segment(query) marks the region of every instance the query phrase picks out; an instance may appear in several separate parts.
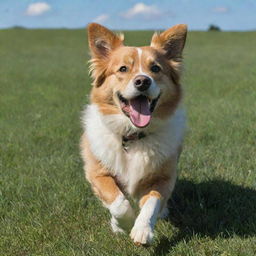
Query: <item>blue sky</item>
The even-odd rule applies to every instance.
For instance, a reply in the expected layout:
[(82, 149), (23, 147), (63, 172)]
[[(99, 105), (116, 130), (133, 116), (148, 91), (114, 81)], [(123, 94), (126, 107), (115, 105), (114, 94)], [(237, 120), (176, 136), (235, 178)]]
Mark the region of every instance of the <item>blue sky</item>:
[(256, 0), (141, 0), (137, 1), (133, 0), (0, 0), (0, 28), (4, 28), (11, 27), (16, 25), (31, 28), (57, 28), (61, 27), (72, 28), (79, 28), (84, 27), (90, 22), (95, 21), (113, 29), (161, 29), (166, 28), (178, 23), (186, 23), (191, 30), (206, 30), (210, 23), (220, 26), (224, 30), (256, 30)]

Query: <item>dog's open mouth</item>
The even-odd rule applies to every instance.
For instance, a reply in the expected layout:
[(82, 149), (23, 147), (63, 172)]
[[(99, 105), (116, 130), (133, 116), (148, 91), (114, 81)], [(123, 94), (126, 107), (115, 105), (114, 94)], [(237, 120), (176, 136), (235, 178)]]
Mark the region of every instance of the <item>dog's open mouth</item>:
[(156, 98), (152, 100), (147, 97), (143, 95), (138, 96), (132, 99), (128, 100), (123, 97), (119, 91), (117, 95), (121, 105), (121, 108), (125, 115), (127, 115), (135, 126), (141, 128), (145, 127), (149, 124), (154, 110), (160, 95)]

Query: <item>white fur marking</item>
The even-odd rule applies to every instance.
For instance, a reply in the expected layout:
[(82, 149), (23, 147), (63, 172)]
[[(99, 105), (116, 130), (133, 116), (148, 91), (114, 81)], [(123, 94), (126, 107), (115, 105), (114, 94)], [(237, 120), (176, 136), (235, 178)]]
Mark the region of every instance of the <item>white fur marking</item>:
[(134, 213), (132, 208), (129, 202), (122, 193), (121, 195), (118, 195), (113, 203), (109, 205), (106, 205), (108, 209), (109, 209), (112, 216), (111, 221), (111, 225), (114, 232), (123, 232), (123, 230), (127, 230), (132, 226), (134, 219)]
[(152, 241), (153, 237), (153, 231), (157, 218), (160, 208), (160, 199), (159, 199), (155, 197), (151, 196), (145, 203), (142, 208), (135, 222), (134, 227), (133, 227), (130, 235), (133, 240), (138, 243), (144, 244), (149, 243)]
[(142, 49), (138, 48), (136, 48), (138, 53), (139, 59), (139, 72), (142, 73), (143, 73), (142, 68), (142, 64), (141, 66), (142, 60), (141, 62), (142, 56), (141, 58), (142, 54)]
[(128, 193), (133, 194), (140, 179), (151, 173), (155, 172), (159, 166), (172, 156), (177, 154), (178, 148), (182, 143), (185, 127), (185, 112), (181, 109), (177, 109), (169, 119), (165, 120), (161, 120), (157, 118), (152, 118), (150, 125), (142, 130), (147, 134), (151, 134), (141, 140), (135, 141), (130, 145), (128, 153), (124, 151), (122, 145), (122, 135), (139, 131), (141, 130), (133, 126), (128, 118), (124, 114), (108, 115), (102, 115), (97, 106), (93, 104), (87, 106), (83, 116), (84, 129), (89, 142), (91, 151), (95, 156), (109, 171), (113, 175), (121, 182)]
[(113, 215), (111, 218), (111, 219), (110, 223), (112, 228), (112, 231), (115, 233), (124, 233), (124, 230), (122, 228), (121, 229), (117, 220)]
[[(151, 80), (152, 83), (146, 93), (149, 98), (154, 99), (160, 94), (160, 89), (153, 78), (148, 74), (142, 71), (142, 49), (138, 48), (136, 48), (136, 49), (138, 53), (139, 71), (134, 77), (138, 76), (139, 75), (143, 75), (147, 77)], [(129, 82), (124, 92), (123, 91), (123, 96), (128, 99), (130, 99), (138, 96), (142, 93), (134, 87), (133, 77)]]

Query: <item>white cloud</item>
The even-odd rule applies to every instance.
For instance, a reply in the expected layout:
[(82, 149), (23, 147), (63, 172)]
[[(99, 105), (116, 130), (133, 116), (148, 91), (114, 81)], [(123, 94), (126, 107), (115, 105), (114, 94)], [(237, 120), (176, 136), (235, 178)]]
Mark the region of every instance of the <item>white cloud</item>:
[(44, 2), (35, 2), (37, 3), (33, 3), (29, 5), (26, 11), (26, 15), (31, 16), (36, 16), (41, 15), (46, 12), (50, 10), (51, 8), (52, 7), (48, 4)]
[(121, 16), (127, 19), (130, 19), (136, 16), (141, 16), (145, 18), (154, 18), (158, 17), (163, 13), (154, 5), (147, 5), (143, 3), (137, 3), (130, 9), (125, 12), (121, 13)]
[(103, 15), (100, 15), (93, 20), (94, 22), (99, 23), (103, 23), (107, 20), (109, 19), (109, 15), (105, 14), (101, 14)]
[(228, 12), (228, 8), (226, 7), (215, 7), (213, 10), (214, 12), (219, 13), (224, 13)]

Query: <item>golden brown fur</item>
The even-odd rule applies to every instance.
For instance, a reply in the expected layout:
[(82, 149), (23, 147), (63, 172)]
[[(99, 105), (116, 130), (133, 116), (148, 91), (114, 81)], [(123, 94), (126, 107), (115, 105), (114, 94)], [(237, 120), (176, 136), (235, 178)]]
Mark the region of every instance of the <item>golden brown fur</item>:
[[(171, 28), (160, 34), (154, 34), (152, 39), (151, 46), (147, 46), (138, 48), (124, 46), (122, 36), (118, 36), (104, 27), (94, 23), (88, 26), (89, 42), (92, 56), (91, 65), (91, 69), (93, 80), (93, 86), (90, 98), (91, 104), (97, 105), (102, 116), (123, 115), (120, 102), (117, 96), (117, 92), (123, 93), (126, 90), (129, 83), (141, 70), (150, 76), (160, 88), (161, 94), (152, 118), (158, 118), (161, 120), (167, 120), (175, 111), (182, 98), (182, 89), (180, 83), (182, 52), (185, 43), (186, 35), (186, 25), (178, 25)], [(118, 175), (113, 175), (113, 171), (104, 165), (104, 161), (96, 156), (92, 148), (92, 142), (89, 139), (85, 132), (81, 141), (81, 154), (85, 164), (86, 177), (91, 184), (94, 192), (101, 199), (105, 205), (111, 205), (116, 199), (120, 195), (127, 193), (126, 186)], [(134, 189), (132, 195), (138, 199), (141, 208), (149, 198), (153, 197), (161, 200), (162, 209), (170, 196), (174, 186), (176, 178), (176, 169), (179, 153), (180, 144), (176, 152), (171, 154), (154, 171), (144, 175), (138, 182)], [(151, 71), (152, 65), (157, 65), (161, 68), (161, 72), (155, 73)], [(124, 65), (127, 67), (128, 71), (124, 73), (119, 72), (119, 68)], [(134, 242), (139, 242), (134, 237)], [(142, 52), (141, 56), (138, 51)]]

